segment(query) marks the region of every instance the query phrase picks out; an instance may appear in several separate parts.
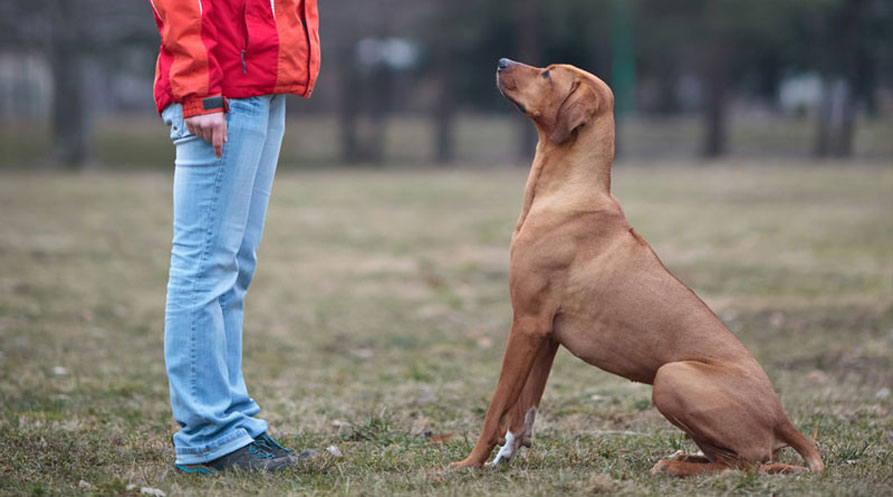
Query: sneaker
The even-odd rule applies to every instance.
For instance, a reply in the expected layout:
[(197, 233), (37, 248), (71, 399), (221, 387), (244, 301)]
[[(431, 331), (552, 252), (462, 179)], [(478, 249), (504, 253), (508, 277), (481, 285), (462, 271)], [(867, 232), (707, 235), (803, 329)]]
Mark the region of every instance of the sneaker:
[(298, 457), (293, 450), (284, 447), (265, 432), (255, 439), (255, 443), (278, 457), (289, 457), (296, 460)]
[(278, 456), (255, 441), (235, 451), (214, 460), (205, 463), (188, 465), (176, 464), (176, 468), (180, 471), (192, 474), (204, 474), (213, 475), (226, 470), (236, 469), (244, 471), (265, 472), (274, 472), (285, 468), (292, 464), (293, 460), (290, 456)]

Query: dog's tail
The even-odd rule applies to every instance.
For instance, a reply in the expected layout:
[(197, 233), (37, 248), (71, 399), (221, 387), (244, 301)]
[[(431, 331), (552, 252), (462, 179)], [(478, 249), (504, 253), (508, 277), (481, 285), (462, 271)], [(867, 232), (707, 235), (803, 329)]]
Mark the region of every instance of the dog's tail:
[(802, 434), (797, 430), (789, 420), (785, 420), (776, 432), (779, 439), (790, 446), (802, 456), (806, 462), (811, 473), (819, 473), (823, 471), (825, 467), (820, 455), (812, 442), (811, 442)]

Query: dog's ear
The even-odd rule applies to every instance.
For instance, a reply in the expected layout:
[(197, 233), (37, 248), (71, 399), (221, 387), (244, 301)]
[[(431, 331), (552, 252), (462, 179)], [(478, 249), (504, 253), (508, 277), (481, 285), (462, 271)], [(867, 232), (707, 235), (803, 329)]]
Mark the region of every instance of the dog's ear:
[(561, 104), (556, 116), (556, 122), (549, 140), (556, 144), (561, 144), (568, 140), (576, 129), (586, 124), (596, 112), (598, 104), (595, 92), (587, 85), (578, 83)]

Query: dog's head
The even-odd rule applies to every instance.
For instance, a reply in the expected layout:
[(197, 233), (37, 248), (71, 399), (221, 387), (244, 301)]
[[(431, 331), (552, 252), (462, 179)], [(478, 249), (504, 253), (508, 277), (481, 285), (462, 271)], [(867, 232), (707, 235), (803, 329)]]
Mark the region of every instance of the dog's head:
[(532, 119), (554, 144), (562, 144), (567, 142), (574, 136), (576, 131), (604, 113), (611, 113), (613, 109), (613, 94), (607, 85), (594, 75), (569, 65), (551, 65), (545, 68), (534, 67), (503, 58), (499, 60), (497, 71), (497, 85), (501, 93), (523, 113)]

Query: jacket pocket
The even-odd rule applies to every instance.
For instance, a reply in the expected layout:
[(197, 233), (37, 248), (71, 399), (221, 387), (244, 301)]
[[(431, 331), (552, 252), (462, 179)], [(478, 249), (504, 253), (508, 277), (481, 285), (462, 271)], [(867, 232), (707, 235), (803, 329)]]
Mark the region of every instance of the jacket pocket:
[(272, 5), (269, 0), (245, 0), (243, 6), (244, 10), (242, 19), (243, 39), (241, 67), (243, 74), (261, 75), (261, 77), (271, 74), (275, 76), (278, 51), (278, 33)]

